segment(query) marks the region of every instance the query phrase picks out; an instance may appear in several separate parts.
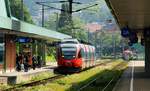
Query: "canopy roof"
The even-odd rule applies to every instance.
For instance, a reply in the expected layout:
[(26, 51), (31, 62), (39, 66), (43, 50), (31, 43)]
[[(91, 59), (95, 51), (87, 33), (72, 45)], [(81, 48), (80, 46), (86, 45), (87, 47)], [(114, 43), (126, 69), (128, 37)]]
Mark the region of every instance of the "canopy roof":
[(54, 31), (50, 30), (40, 27), (39, 27), (35, 25), (31, 24), (21, 21), (8, 18), (4, 17), (0, 17), (0, 32), (4, 32), (12, 34), (15, 34), (21, 36), (33, 37), (37, 38), (41, 38), (45, 40), (60, 40), (66, 38), (71, 38), (71, 36), (67, 35)]
[(145, 28), (149, 28), (150, 26), (150, 7), (149, 9), (150, 0), (105, 0), (108, 5), (111, 9), (111, 11), (117, 20), (121, 28), (125, 27), (127, 26), (133, 30), (143, 30)]
[(17, 19), (13, 17), (11, 17), (10, 12), (10, 8), (8, 3), (10, 3), (6, 0), (0, 0), (1, 7), (0, 8), (0, 33), (3, 33), (14, 34), (18, 36), (32, 37), (49, 41), (60, 40), (66, 38), (71, 38), (71, 36), (67, 35), (54, 31), (43, 28), (35, 25), (24, 22)]

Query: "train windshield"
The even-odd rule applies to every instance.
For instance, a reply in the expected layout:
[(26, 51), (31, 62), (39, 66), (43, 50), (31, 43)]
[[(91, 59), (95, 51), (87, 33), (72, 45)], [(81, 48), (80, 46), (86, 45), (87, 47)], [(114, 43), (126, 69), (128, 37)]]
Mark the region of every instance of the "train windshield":
[(74, 59), (76, 56), (76, 48), (74, 47), (63, 47), (62, 50), (62, 57), (65, 59), (69, 59), (67, 60)]

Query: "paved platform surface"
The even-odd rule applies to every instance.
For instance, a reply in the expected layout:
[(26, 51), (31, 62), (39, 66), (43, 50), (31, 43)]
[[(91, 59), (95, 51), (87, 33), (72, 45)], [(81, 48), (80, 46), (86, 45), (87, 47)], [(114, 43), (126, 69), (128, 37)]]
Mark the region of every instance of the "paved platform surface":
[(114, 91), (150, 91), (150, 74), (147, 74), (144, 70), (144, 63), (145, 65), (144, 61), (131, 61), (129, 64), (129, 68), (125, 71), (121, 78), (116, 85), (113, 90)]
[(0, 74), (0, 76), (12, 76), (21, 75), (25, 75), (35, 73), (45, 71), (49, 71), (47, 70), (52, 71), (53, 71), (53, 67), (54, 69), (57, 65), (56, 62), (52, 62), (50, 63), (51, 62), (47, 63), (45, 67), (37, 68), (34, 70), (32, 68), (28, 70), (28, 72), (21, 71), (19, 72), (15, 71), (15, 72), (8, 73)]
[(47, 63), (45, 67), (37, 68), (34, 70), (32, 68), (28, 70), (28, 72), (21, 71), (19, 72), (15, 71), (15, 72), (6, 73), (0, 74), (0, 83), (7, 84), (14, 84), (19, 83), (23, 81), (31, 80), (32, 78), (33, 77), (37, 75), (37, 76), (42, 73), (46, 72), (51, 73), (53, 73), (54, 68), (57, 67), (57, 64), (53, 62), (54, 63)]

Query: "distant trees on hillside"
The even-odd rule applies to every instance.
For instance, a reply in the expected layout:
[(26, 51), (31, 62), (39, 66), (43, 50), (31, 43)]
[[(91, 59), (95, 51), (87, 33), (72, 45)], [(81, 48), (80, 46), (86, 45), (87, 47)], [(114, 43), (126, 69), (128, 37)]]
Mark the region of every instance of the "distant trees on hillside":
[[(22, 10), (21, 6), (22, 8), (21, 0), (8, 0), (10, 1), (11, 13), (12, 16), (15, 17), (20, 20), (22, 19)], [(23, 14), (24, 18), (23, 20), (26, 22), (34, 24), (33, 23), (33, 21), (31, 16), (26, 6), (23, 4), (23, 12), (24, 16)]]

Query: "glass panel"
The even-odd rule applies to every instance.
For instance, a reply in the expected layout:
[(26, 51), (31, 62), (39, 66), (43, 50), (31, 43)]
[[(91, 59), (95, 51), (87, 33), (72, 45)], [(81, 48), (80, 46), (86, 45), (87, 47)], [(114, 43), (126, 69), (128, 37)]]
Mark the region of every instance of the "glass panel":
[(3, 34), (2, 36), (0, 33), (0, 64), (3, 64), (4, 60), (4, 50), (5, 52), (4, 48), (5, 50), (4, 39)]
[(67, 47), (69, 48), (66, 47), (64, 48), (62, 48), (62, 57), (65, 59), (74, 59), (76, 55), (76, 48), (71, 47), (73, 48)]

